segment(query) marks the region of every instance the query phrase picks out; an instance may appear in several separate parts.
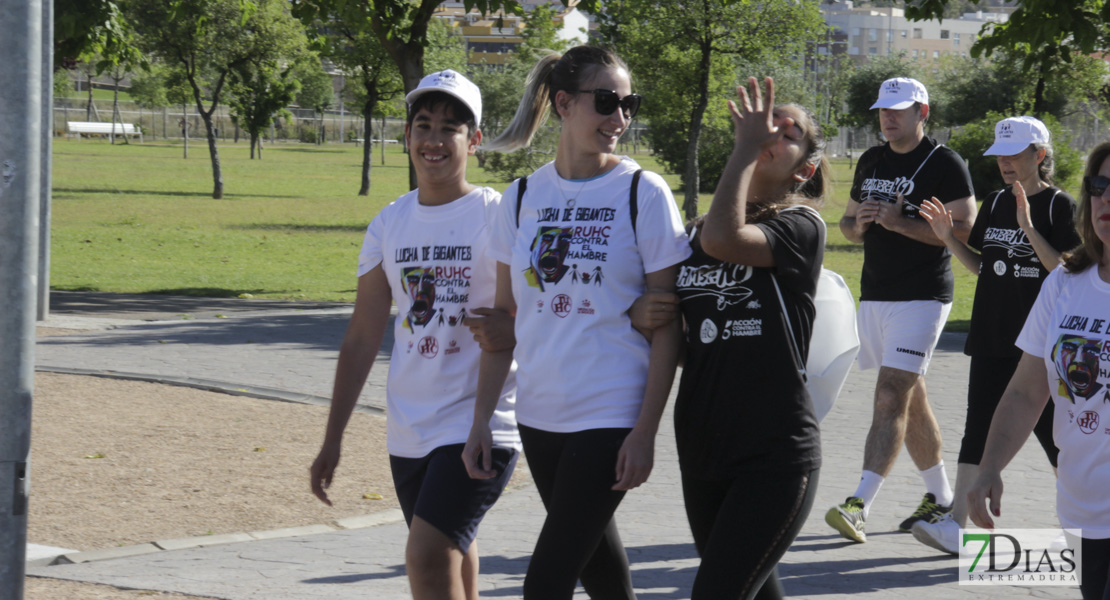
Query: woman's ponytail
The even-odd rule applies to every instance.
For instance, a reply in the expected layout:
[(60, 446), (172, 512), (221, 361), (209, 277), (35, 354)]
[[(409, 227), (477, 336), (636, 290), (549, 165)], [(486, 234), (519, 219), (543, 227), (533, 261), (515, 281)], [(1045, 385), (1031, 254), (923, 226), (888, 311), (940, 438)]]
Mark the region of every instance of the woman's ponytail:
[(532, 138), (546, 120), (548, 113), (551, 74), (562, 55), (555, 53), (543, 56), (532, 69), (527, 77), (524, 94), (512, 120), (496, 138), (482, 145), (483, 150), (502, 152), (510, 152), (528, 146)]

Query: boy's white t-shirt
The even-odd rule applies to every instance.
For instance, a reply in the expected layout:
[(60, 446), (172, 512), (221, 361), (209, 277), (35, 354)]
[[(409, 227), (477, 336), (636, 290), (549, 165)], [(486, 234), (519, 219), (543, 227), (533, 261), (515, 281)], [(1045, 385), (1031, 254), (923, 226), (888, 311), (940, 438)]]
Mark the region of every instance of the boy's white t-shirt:
[(645, 290), (645, 274), (675, 265), (691, 255), (686, 233), (670, 190), (659, 175), (643, 171), (638, 188), (638, 214), (634, 232), (631, 217), (629, 196), (633, 173), (640, 167), (625, 156), (619, 165), (604, 175), (584, 182), (563, 180), (550, 162), (529, 176), (517, 226), (517, 180), (506, 191), (494, 228), (489, 255), (510, 266), (516, 306), (517, 420), (524, 425), (557, 433), (599, 428), (631, 428), (638, 418), (644, 396), (649, 358), (649, 343), (631, 325), (628, 309)]
[(1110, 285), (1099, 277), (1097, 266), (1073, 275), (1060, 266), (1051, 272), (1045, 280), (1037, 300), (1016, 343), (1025, 352), (1044, 359), (1050, 392), (1055, 405), (1053, 432), (1056, 446), (1060, 449), (1057, 484), (1057, 509), (1062, 527), (1083, 529), (1083, 538), (1098, 539), (1110, 538)]
[[(501, 196), (491, 188), (479, 188), (446, 205), (426, 206), (418, 203), (418, 189), (407, 193), (383, 209), (368, 227), (359, 259), (358, 273), (360, 277), (380, 264), (385, 272), (397, 311), (394, 327), (394, 341), (387, 380), (387, 449), (392, 456), (421, 458), (437, 447), (466, 442), (472, 425), (481, 349), (462, 320), (473, 308), (493, 306), (496, 283), (496, 262), (487, 254), (491, 227)], [(520, 448), (514, 415), (515, 393), (515, 368), (509, 374), (490, 425), (495, 446)]]

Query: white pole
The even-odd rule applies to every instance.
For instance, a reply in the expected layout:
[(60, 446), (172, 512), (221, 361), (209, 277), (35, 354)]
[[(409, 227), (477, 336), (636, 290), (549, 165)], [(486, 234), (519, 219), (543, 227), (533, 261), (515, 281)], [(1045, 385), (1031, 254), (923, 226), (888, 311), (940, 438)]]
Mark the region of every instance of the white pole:
[(52, 193), (52, 140), (54, 131), (53, 90), (53, 8), (54, 0), (42, 0), (42, 31), (41, 58), (42, 104), (40, 176), (40, 196), (37, 306), (36, 319), (43, 322), (49, 314), (50, 282), (50, 233)]

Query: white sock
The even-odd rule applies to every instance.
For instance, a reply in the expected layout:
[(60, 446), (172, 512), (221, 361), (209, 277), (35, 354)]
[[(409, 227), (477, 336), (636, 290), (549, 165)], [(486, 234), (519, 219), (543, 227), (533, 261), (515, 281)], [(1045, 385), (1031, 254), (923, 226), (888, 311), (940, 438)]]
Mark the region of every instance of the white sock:
[(863, 513), (864, 520), (868, 515), (870, 507), (877, 495), (885, 479), (885, 478), (877, 473), (867, 470), (863, 470), (861, 476), (860, 482), (856, 491), (853, 495), (862, 499), (864, 504)]
[(931, 493), (935, 496), (937, 504), (941, 506), (951, 506), (954, 498), (954, 494), (947, 478), (943, 461), (934, 466), (920, 472), (925, 484), (927, 492)]

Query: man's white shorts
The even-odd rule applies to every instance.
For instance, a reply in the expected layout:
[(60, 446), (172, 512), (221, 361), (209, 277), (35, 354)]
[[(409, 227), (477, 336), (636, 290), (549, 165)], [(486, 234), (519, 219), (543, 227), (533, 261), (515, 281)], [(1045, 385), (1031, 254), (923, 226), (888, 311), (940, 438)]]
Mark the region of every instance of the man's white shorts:
[(951, 303), (929, 300), (925, 301), (861, 301), (857, 315), (857, 326), (861, 344), (858, 356), (859, 369), (864, 370), (885, 366), (924, 375), (951, 308)]

